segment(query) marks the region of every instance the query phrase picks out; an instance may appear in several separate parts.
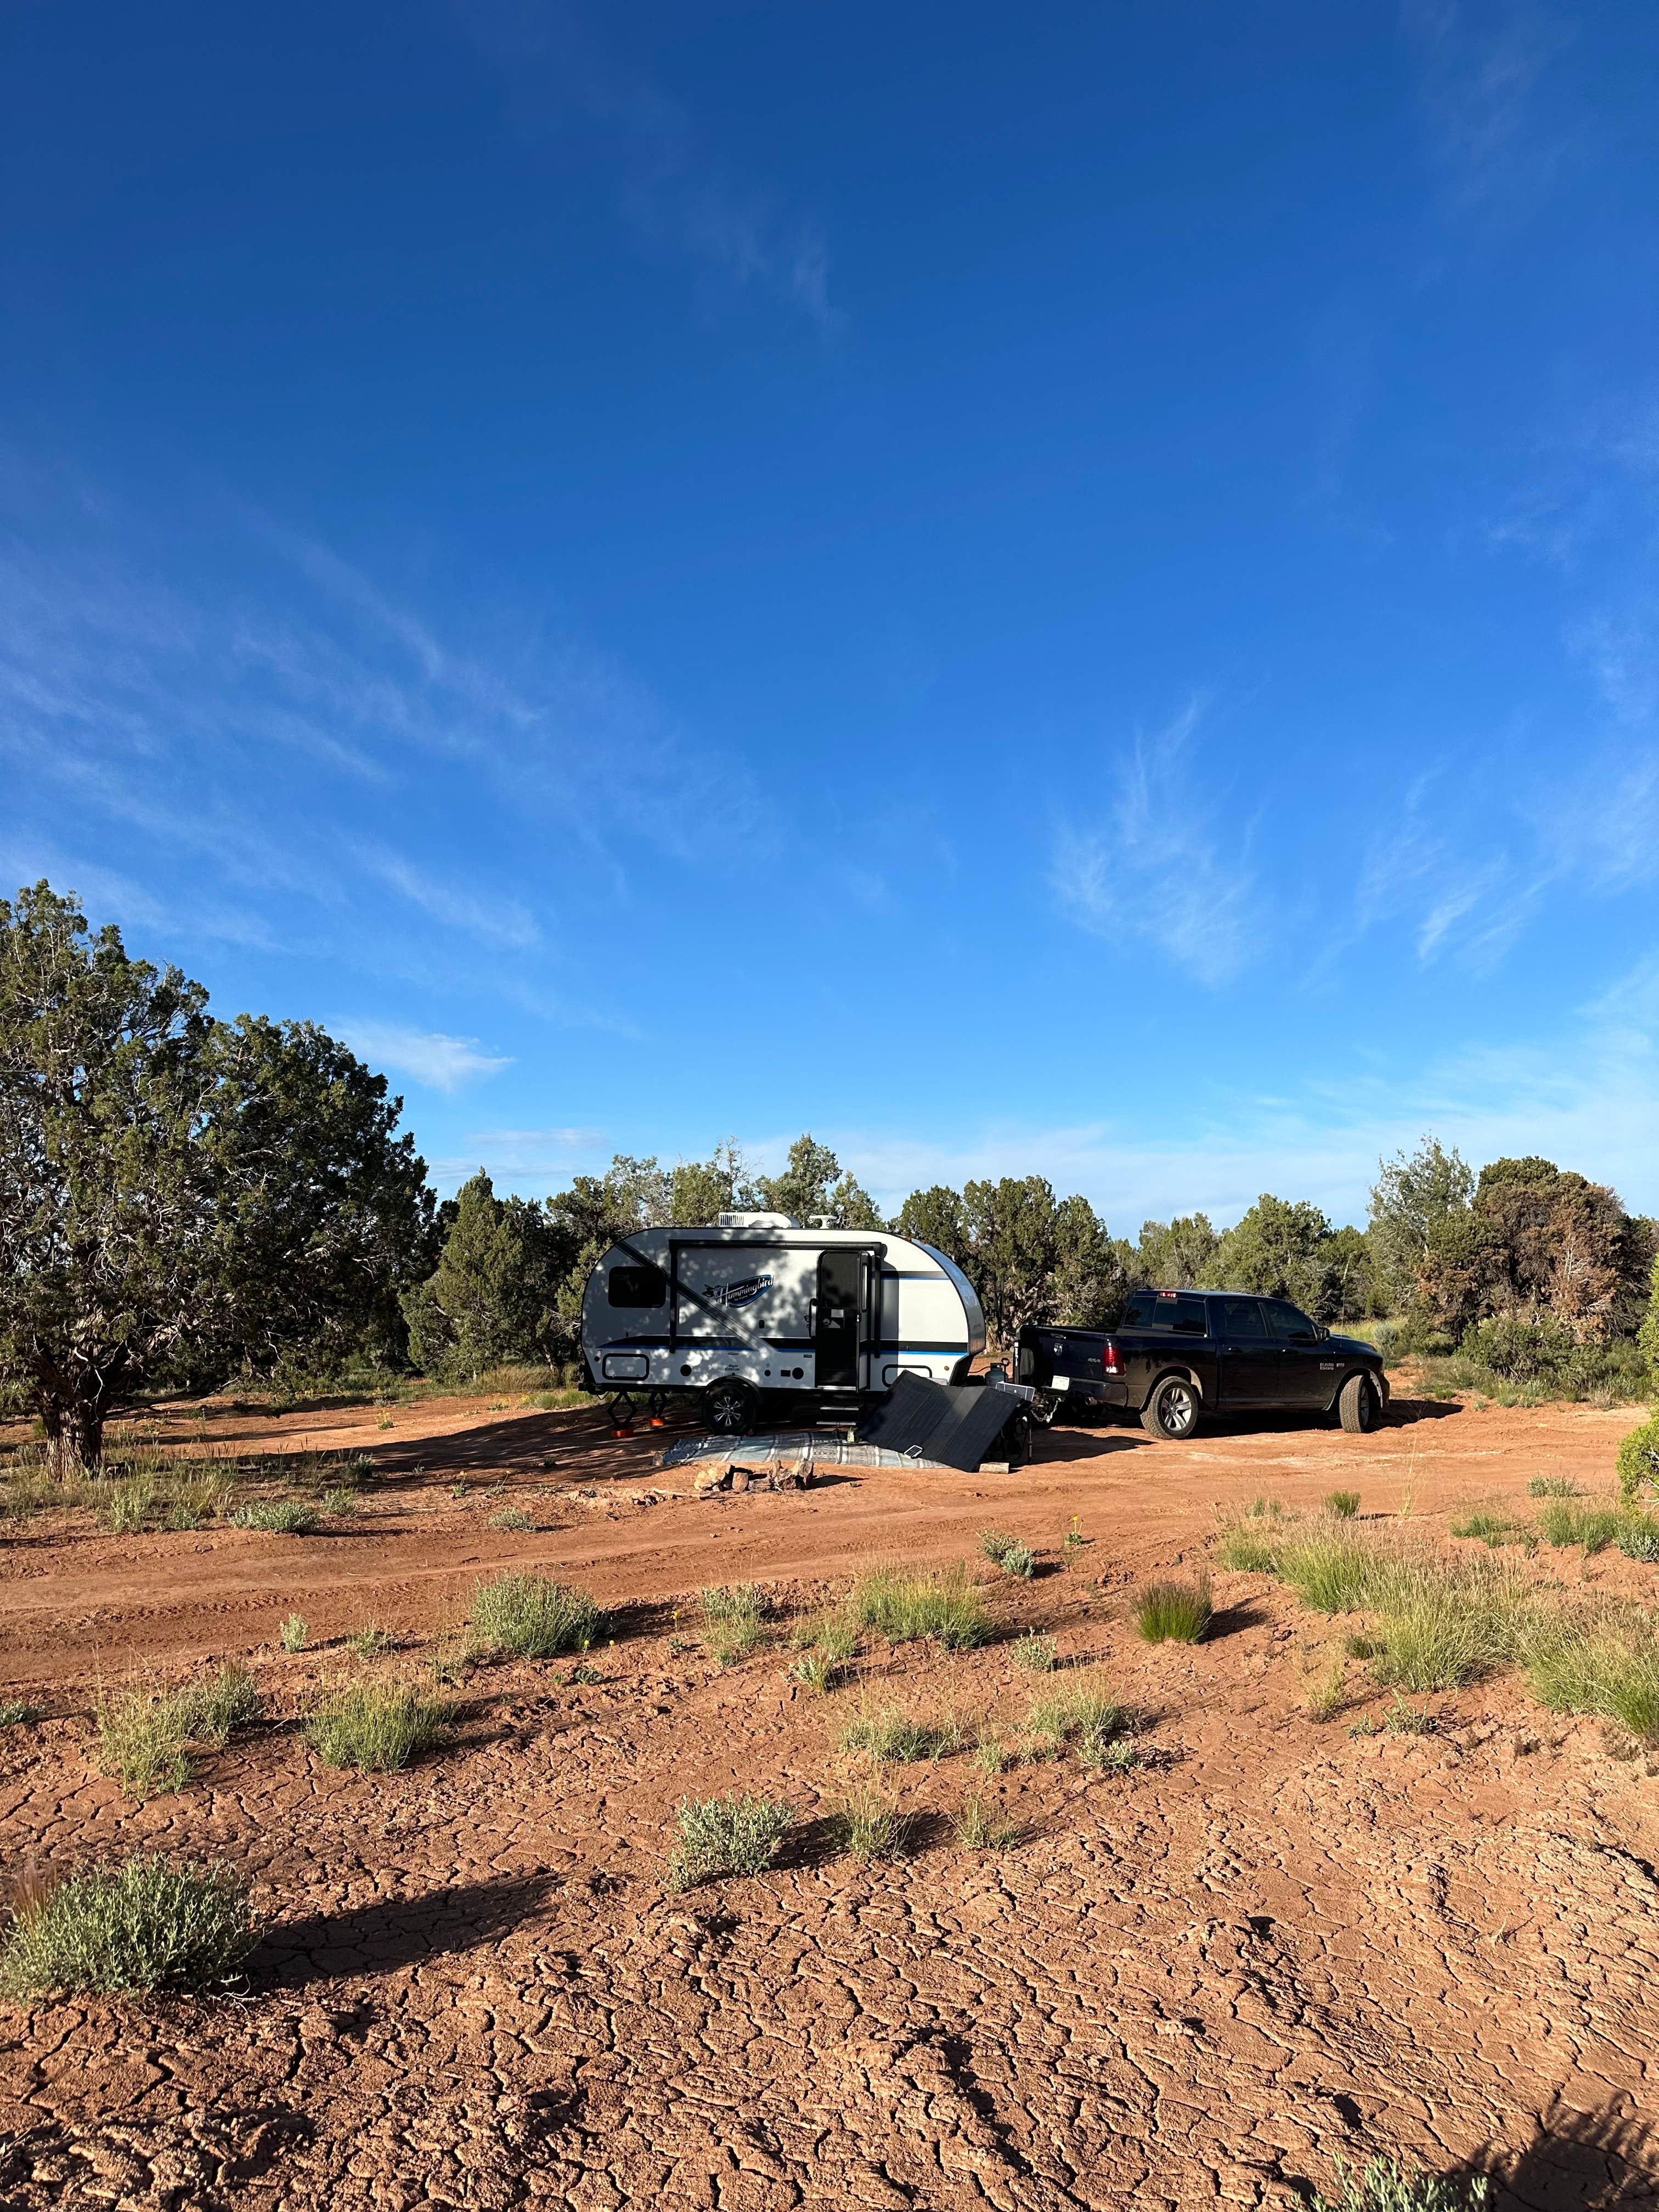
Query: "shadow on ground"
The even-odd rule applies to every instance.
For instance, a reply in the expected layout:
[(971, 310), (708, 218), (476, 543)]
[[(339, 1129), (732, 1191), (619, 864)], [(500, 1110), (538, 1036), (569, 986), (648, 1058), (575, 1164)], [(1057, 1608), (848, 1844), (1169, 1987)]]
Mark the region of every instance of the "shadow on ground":
[(461, 1954), (501, 1940), (542, 1909), (557, 1878), (539, 1873), (530, 1876), (505, 1876), (410, 1897), (380, 1899), (333, 1912), (277, 1923), (267, 1930), (252, 1962), (249, 1978), (256, 1990), (295, 1989), (317, 1980), (348, 1975), (390, 1972), (441, 1955)]

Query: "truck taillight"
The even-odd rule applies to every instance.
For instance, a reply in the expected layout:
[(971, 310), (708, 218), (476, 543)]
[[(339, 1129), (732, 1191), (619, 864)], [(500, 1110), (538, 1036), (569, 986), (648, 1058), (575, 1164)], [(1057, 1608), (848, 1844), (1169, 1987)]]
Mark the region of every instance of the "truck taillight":
[(1103, 1348), (1102, 1358), (1102, 1371), (1105, 1375), (1121, 1374), (1122, 1367), (1118, 1350), (1114, 1342), (1108, 1339)]

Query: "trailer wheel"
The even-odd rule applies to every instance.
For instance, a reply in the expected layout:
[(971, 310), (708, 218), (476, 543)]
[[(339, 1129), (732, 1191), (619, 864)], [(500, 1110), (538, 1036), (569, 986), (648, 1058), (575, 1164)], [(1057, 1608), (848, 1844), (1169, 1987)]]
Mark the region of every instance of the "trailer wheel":
[(1195, 1388), (1188, 1379), (1180, 1375), (1169, 1375), (1158, 1381), (1141, 1413), (1142, 1425), (1148, 1433), (1159, 1441), (1183, 1441), (1194, 1434), (1198, 1425), (1199, 1399)]
[(1339, 1410), (1342, 1428), (1352, 1433), (1369, 1433), (1380, 1425), (1382, 1412), (1378, 1394), (1371, 1377), (1364, 1372), (1352, 1375), (1344, 1382), (1339, 1397)]
[(750, 1433), (757, 1425), (759, 1413), (758, 1395), (750, 1385), (738, 1378), (726, 1378), (710, 1384), (702, 1394), (703, 1420), (708, 1431), (723, 1436), (738, 1437)]

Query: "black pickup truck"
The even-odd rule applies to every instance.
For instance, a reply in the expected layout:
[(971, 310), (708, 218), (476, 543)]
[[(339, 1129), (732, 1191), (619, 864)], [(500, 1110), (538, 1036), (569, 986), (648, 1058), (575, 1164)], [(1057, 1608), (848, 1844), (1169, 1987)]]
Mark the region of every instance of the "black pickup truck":
[(1163, 1441), (1190, 1438), (1204, 1414), (1267, 1408), (1337, 1411), (1345, 1429), (1363, 1434), (1379, 1425), (1388, 1401), (1388, 1386), (1379, 1352), (1362, 1340), (1333, 1334), (1286, 1301), (1238, 1292), (1143, 1290), (1129, 1295), (1120, 1322), (1109, 1331), (1028, 1325), (1018, 1337), (1018, 1377), (1042, 1394), (1138, 1413), (1146, 1431)]

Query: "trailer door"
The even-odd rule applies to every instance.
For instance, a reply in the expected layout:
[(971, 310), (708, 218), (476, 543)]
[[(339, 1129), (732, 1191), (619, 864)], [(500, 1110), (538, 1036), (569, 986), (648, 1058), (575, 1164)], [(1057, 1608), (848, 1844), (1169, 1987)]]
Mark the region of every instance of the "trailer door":
[(819, 1255), (814, 1334), (816, 1359), (816, 1382), (820, 1389), (857, 1389), (859, 1358), (860, 1326), (860, 1292), (867, 1255), (854, 1247), (826, 1249)]

